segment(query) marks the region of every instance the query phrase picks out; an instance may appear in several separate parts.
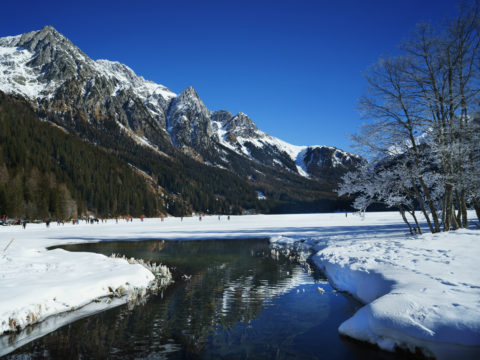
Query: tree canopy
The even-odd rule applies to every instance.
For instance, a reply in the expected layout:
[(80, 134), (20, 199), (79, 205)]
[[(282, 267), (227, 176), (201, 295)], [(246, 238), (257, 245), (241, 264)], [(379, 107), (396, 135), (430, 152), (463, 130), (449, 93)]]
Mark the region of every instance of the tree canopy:
[[(371, 203), (378, 202), (399, 209), (412, 232), (421, 230), (415, 215), (415, 210), (420, 209), (427, 221), (431, 232), (467, 227), (467, 207), (473, 206), (480, 220), (480, 115), (479, 111), (480, 71), (480, 19), (478, 2), (461, 2), (457, 16), (442, 24), (419, 24), (412, 35), (402, 46), (403, 53), (399, 56), (381, 59), (367, 71), (368, 90), (360, 101), (360, 108), (367, 122), (353, 139), (359, 149), (369, 156), (370, 161), (356, 173), (346, 174), (338, 194), (353, 194), (357, 196), (355, 207), (364, 211)], [(405, 210), (411, 214), (416, 224), (411, 228), (405, 216)]]

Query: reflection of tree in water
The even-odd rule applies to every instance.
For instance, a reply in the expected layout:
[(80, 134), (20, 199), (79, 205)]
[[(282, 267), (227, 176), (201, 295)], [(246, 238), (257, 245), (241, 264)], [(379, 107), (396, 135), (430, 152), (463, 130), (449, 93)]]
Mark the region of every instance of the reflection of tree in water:
[[(285, 259), (274, 260), (269, 255), (268, 241), (259, 240), (219, 240), (215, 241), (169, 242), (158, 241), (134, 242), (119, 242), (77, 245), (66, 248), (75, 251), (94, 251), (106, 254), (117, 253), (162, 263), (175, 268), (174, 275), (177, 281), (161, 294), (150, 296), (146, 304), (138, 306), (130, 311), (124, 306), (77, 321), (23, 347), (14, 353), (31, 353), (33, 357), (44, 357), (73, 358), (81, 354), (86, 357), (139, 357), (155, 352), (179, 351), (169, 356), (200, 355), (213, 332), (219, 327), (228, 329), (240, 322), (247, 323), (257, 317), (264, 307), (265, 302), (283, 291), (295, 285), (293, 277), (299, 270), (298, 266)], [(181, 280), (181, 274), (192, 274), (190, 282)]]

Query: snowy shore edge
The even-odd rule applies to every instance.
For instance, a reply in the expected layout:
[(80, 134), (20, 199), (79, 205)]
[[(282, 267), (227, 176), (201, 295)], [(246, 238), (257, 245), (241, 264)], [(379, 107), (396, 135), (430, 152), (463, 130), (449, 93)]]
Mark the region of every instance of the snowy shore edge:
[(2, 254), (0, 261), (1, 265), (1, 276), (2, 289), (0, 315), (0, 334), (19, 331), (26, 327), (43, 321), (50, 316), (79, 309), (90, 303), (104, 298), (121, 297), (124, 303), (145, 295), (147, 289), (151, 287), (155, 281), (155, 275), (145, 267), (139, 264), (131, 264), (125, 259), (107, 257), (103, 255), (91, 253), (73, 253), (60, 249), (49, 250), (32, 248), (10, 253)]
[(480, 284), (478, 270), (478, 264), (480, 253), (480, 239), (478, 231), (461, 230), (456, 232), (424, 235), (417, 238), (393, 239), (386, 241), (369, 240), (359, 241), (352, 240), (341, 244), (331, 244), (313, 257), (314, 262), (323, 270), (333, 285), (339, 290), (348, 292), (365, 304), (354, 316), (343, 323), (339, 328), (340, 333), (359, 340), (377, 344), (380, 348), (392, 351), (396, 347), (405, 348), (413, 352), (419, 350), (428, 356), (432, 356), (438, 359), (467, 358), (475, 359), (480, 355)]
[[(340, 291), (349, 293), (365, 305), (339, 327), (339, 333), (355, 339), (377, 345), (383, 350), (392, 351), (398, 348), (438, 359), (480, 359), (480, 278), (478, 270), (478, 262), (480, 258), (480, 232), (476, 230), (460, 230), (451, 232), (413, 236), (385, 227), (369, 224), (366, 220), (363, 230), (342, 231), (340, 236), (332, 234), (301, 239), (287, 236), (271, 237), (272, 246), (279, 250), (291, 250), (302, 253), (302, 259), (313, 253), (312, 260), (325, 274), (333, 287)], [(381, 214), (366, 214), (371, 218)]]
[[(147, 294), (147, 290), (167, 286), (171, 281), (171, 275), (167, 267), (148, 263), (138, 260), (92, 253), (69, 252), (59, 248), (50, 250), (45, 247), (30, 245), (41, 245), (42, 239), (26, 239), (21, 237), (18, 241), (13, 236), (7, 243), (2, 241), (0, 253), (0, 356), (11, 351), (16, 347), (11, 344), (4, 344), (4, 335), (13, 334), (17, 338), (17, 333), (29, 326), (41, 323), (47, 320), (52, 323), (60, 323), (64, 320), (51, 320), (52, 315), (71, 313), (68, 317), (72, 319), (80, 317), (129, 302), (132, 303), (140, 300)], [(47, 332), (56, 329), (58, 324), (50, 328)], [(20, 340), (31, 336), (19, 335)], [(23, 236), (29, 233), (24, 231)]]
[[(348, 292), (367, 304), (339, 327), (340, 333), (375, 344), (388, 351), (398, 346), (412, 350), (417, 347), (427, 354), (440, 358), (480, 358), (480, 280), (477, 263), (480, 258), (480, 230), (463, 230), (449, 233), (411, 237), (397, 213), (367, 213), (365, 218), (342, 214), (265, 215), (221, 217), (187, 218), (146, 219), (142, 223), (138, 218), (132, 223), (110, 221), (106, 224), (50, 226), (29, 224), (25, 230), (20, 227), (0, 227), (0, 322), (2, 331), (10, 329), (12, 314), (24, 319), (18, 321), (20, 326), (26, 325), (32, 320), (31, 313), (39, 321), (51, 315), (79, 308), (94, 299), (109, 296), (114, 292), (135, 291), (146, 288), (153, 278), (153, 274), (140, 265), (133, 265), (122, 259), (115, 259), (92, 253), (72, 253), (59, 249), (47, 251), (48, 246), (90, 242), (122, 240), (180, 240), (240, 238), (269, 238), (273, 246), (295, 247), (314, 252), (313, 260), (326, 274), (337, 289)], [(4, 250), (11, 239), (15, 240)], [(40, 316), (34, 314), (41, 309)]]

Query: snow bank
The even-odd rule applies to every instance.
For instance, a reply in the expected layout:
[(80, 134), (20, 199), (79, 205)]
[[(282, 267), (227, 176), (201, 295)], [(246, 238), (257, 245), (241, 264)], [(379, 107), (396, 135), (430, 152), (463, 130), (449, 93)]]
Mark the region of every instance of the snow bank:
[(0, 333), (16, 331), (30, 325), (41, 321), (54, 314), (74, 310), (102, 297), (118, 295), (126, 295), (133, 296), (145, 290), (154, 279), (154, 275), (144, 267), (140, 265), (130, 265), (126, 260), (109, 258), (99, 254), (87, 253), (71, 253), (61, 249), (57, 249), (50, 251), (44, 249), (22, 248), (16, 251), (7, 249), (0, 257), (0, 289)]
[(398, 222), (398, 213), (367, 213), (365, 218), (349, 215), (343, 217), (324, 214), (325, 218), (319, 221), (320, 228), (317, 233), (302, 237), (281, 234), (271, 237), (272, 248), (285, 254), (285, 250), (314, 253), (313, 260), (325, 272), (333, 286), (340, 290), (348, 292), (366, 304), (353, 316), (338, 327), (340, 333), (362, 341), (369, 342), (390, 351), (398, 347), (414, 352), (421, 351), (426, 355), (442, 359), (460, 358), (465, 359), (480, 359), (480, 278), (477, 264), (480, 258), (480, 232), (476, 230), (461, 230), (447, 233), (427, 234), (417, 237), (410, 236), (403, 225)]
[(477, 265), (480, 258), (480, 235), (478, 231), (461, 230), (456, 232), (426, 235), (416, 238), (386, 238), (382, 240), (349, 240), (340, 244), (330, 243), (328, 247), (318, 252), (314, 257), (315, 263), (324, 270), (332, 284), (340, 290), (347, 291), (366, 304), (354, 316), (343, 323), (339, 329), (339, 333), (361, 340), (376, 344), (383, 349), (392, 350), (396, 347), (405, 348), (413, 352), (418, 348), (426, 355), (438, 358), (478, 358), (480, 353), (480, 278)]
[[(19, 331), (27, 326), (41, 322), (53, 315), (75, 311), (95, 301), (100, 301), (97, 305), (89, 307), (90, 311), (97, 311), (101, 308), (111, 307), (111, 298), (119, 298), (113, 303), (117, 305), (134, 300), (145, 295), (147, 289), (165, 286), (171, 281), (171, 273), (164, 267), (124, 258), (107, 257), (102, 254), (70, 252), (61, 249), (45, 250), (48, 246), (65, 243), (64, 237), (70, 238), (70, 242), (81, 242), (77, 235), (88, 228), (69, 224), (62, 226), (51, 225), (49, 229), (43, 224), (28, 224), (25, 230), (18, 226), (0, 227), (0, 334)], [(0, 357), (3, 348), (0, 343)], [(85, 315), (86, 311), (81, 310), (81, 314)]]

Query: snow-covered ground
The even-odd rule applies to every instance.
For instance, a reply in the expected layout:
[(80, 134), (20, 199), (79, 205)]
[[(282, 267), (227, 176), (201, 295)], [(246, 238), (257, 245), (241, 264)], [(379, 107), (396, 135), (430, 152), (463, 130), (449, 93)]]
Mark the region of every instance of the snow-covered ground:
[[(415, 347), (426, 349), (425, 354), (447, 359), (457, 358), (480, 358), (480, 273), (478, 269), (478, 262), (480, 258), (480, 232), (463, 230), (453, 233), (430, 234), (417, 238), (405, 238), (390, 236), (385, 239), (354, 239), (342, 244), (334, 244), (319, 252), (314, 258), (315, 263), (324, 269), (329, 279), (338, 289), (349, 292), (367, 305), (340, 326), (339, 332), (357, 339), (374, 343), (387, 350), (393, 350), (395, 346), (406, 347), (415, 352)], [(459, 357), (460, 352), (465, 356)], [(476, 347), (469, 350), (469, 346)]]
[(70, 253), (59, 249), (47, 252), (46, 247), (54, 245), (95, 241), (165, 239), (180, 240), (238, 238), (270, 238), (274, 246), (299, 246), (317, 252), (313, 260), (323, 269), (335, 287), (352, 293), (366, 304), (355, 315), (340, 326), (341, 333), (391, 349), (396, 345), (422, 348), (428, 354), (448, 358), (461, 356), (474, 358), (480, 355), (480, 277), (476, 263), (480, 257), (480, 231), (470, 230), (417, 237), (411, 237), (397, 213), (367, 213), (365, 218), (351, 214), (267, 215), (220, 217), (186, 218), (146, 219), (142, 223), (138, 218), (131, 222), (109, 220), (106, 224), (87, 224), (58, 226), (53, 222), (48, 229), (44, 224), (28, 224), (25, 230), (18, 226), (0, 227), (0, 333), (12, 327), (11, 319), (15, 319), (15, 325), (25, 326), (33, 318), (41, 320), (52, 314), (79, 307), (120, 287), (143, 288), (152, 280), (152, 275), (145, 268), (96, 254)]

